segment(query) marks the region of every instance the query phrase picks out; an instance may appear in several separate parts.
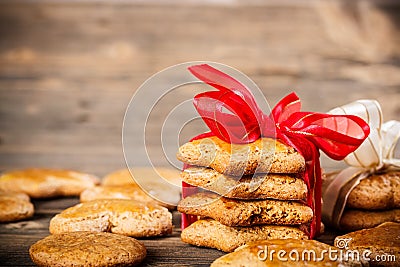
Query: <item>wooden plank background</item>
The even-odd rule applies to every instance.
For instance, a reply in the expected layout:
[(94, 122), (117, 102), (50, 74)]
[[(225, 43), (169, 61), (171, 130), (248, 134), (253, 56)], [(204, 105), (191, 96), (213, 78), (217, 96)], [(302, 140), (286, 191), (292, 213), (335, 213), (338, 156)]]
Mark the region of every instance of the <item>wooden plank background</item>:
[[(257, 82), (272, 106), (287, 93), (294, 90), (300, 95), (305, 110), (324, 112), (333, 107), (361, 98), (376, 98), (384, 105), (384, 116), (386, 120), (398, 118), (400, 111), (398, 104), (399, 96), (400, 72), (397, 55), (374, 55), (376, 39), (370, 40), (370, 46), (351, 50), (353, 44), (336, 42), (341, 38), (330, 38), (341, 34), (339, 18), (337, 31), (326, 26), (330, 23), (328, 17), (334, 15), (317, 6), (292, 6), (194, 5), (162, 5), (61, 2), (41, 3), (2, 1), (0, 8), (0, 170), (30, 166), (40, 166), (74, 168), (102, 175), (124, 165), (121, 144), (121, 130), (124, 111), (134, 91), (152, 74), (174, 64), (195, 60), (210, 60), (230, 65), (244, 72)], [(382, 52), (386, 46), (395, 46), (394, 52), (398, 53), (398, 40), (384, 39), (388, 42), (381, 46)], [(371, 9), (366, 19), (372, 17), (375, 9)], [(387, 14), (397, 13), (392, 6)], [(398, 17), (390, 16), (394, 22)]]
[[(335, 4), (301, 1), (270, 2), (254, 1), (249, 6), (239, 1), (190, 1), (189, 5), (174, 1), (162, 2), (124, 1), (117, 3), (105, 1), (0, 1), (0, 171), (31, 166), (42, 167), (70, 168), (102, 175), (125, 166), (121, 143), (121, 130), (124, 112), (134, 91), (151, 75), (169, 66), (186, 61), (205, 60), (220, 62), (235, 67), (255, 80), (272, 106), (288, 92), (296, 91), (302, 99), (304, 110), (324, 112), (334, 107), (362, 98), (378, 99), (382, 105), (385, 120), (398, 119), (400, 114), (399, 100), (400, 86), (399, 6), (391, 4), (377, 7), (372, 4), (353, 5), (349, 8)], [(17, 260), (19, 264), (31, 265), (26, 253), (30, 244), (47, 234), (46, 229), (49, 217), (76, 200), (53, 200), (48, 204), (38, 201), (39, 214), (21, 230), (5, 225), (0, 226), (0, 256), (2, 264), (10, 265)], [(164, 255), (172, 254), (163, 265), (168, 267), (175, 256), (187, 261), (194, 255), (200, 256), (196, 264), (205, 266), (222, 253), (213, 250), (199, 249), (181, 244), (175, 231), (173, 238), (165, 240), (176, 246), (176, 250), (158, 251)], [(159, 244), (147, 239), (146, 244), (156, 256)], [(337, 164), (324, 159), (325, 169), (334, 168)], [(189, 130), (189, 135), (197, 134), (198, 129)], [(148, 266), (157, 265), (149, 260)]]

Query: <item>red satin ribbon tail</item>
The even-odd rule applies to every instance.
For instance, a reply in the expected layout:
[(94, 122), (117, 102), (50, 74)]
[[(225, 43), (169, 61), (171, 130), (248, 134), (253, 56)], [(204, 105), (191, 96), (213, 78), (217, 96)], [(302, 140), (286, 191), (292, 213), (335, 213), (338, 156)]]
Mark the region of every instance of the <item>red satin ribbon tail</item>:
[[(197, 216), (183, 213), (181, 213), (181, 229), (184, 229), (194, 222), (197, 221)], [(194, 194), (198, 192), (198, 188), (187, 183), (183, 181), (182, 182), (182, 198), (185, 198), (190, 195)], [(201, 134), (194, 137), (189, 141), (197, 140), (213, 136), (215, 135), (211, 132), (208, 132)], [(188, 168), (192, 166), (190, 165), (185, 163), (183, 167), (183, 171), (184, 170)]]
[(321, 185), (322, 181), (320, 165), (319, 160), (319, 154), (318, 150), (314, 144), (310, 141), (301, 137), (297, 136), (288, 136), (279, 131), (278, 135), (279, 139), (288, 145), (294, 148), (305, 158), (306, 162), (306, 170), (303, 178), (307, 186), (308, 191), (307, 198), (307, 205), (312, 209), (313, 213), (313, 218), (310, 224), (308, 232), (310, 240), (312, 239), (318, 234), (320, 230), (321, 218)]
[[(196, 221), (197, 221), (197, 216), (193, 215), (185, 214), (186, 213), (181, 213), (181, 229), (184, 229)], [(187, 182), (182, 181), (182, 198), (185, 198), (190, 195), (195, 194), (198, 190), (198, 188), (189, 184), (185, 183)]]
[(305, 174), (310, 181), (310, 185), (309, 190), (310, 193), (307, 199), (308, 204), (313, 210), (313, 219), (310, 225), (310, 239), (315, 238), (320, 232), (321, 222), (322, 190), (321, 188), (322, 184), (321, 169), (319, 159), (319, 155), (318, 150), (315, 149), (316, 157), (315, 155), (314, 159), (308, 162), (307, 170)]

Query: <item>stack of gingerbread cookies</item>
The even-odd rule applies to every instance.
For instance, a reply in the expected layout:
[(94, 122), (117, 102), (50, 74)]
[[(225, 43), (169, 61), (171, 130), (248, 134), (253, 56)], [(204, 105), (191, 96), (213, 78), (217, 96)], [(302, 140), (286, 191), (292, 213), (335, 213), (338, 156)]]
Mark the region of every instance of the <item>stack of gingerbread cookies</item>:
[(313, 219), (313, 210), (301, 201), (307, 198), (307, 187), (301, 176), (305, 168), (305, 162), (303, 157), (291, 147), (285, 145), (276, 139), (268, 138), (261, 138), (250, 144), (233, 144), (227, 143), (214, 136), (186, 143), (180, 147), (177, 156), (179, 160), (191, 166), (183, 171), (181, 175), (183, 181), (190, 185), (200, 188), (199, 192), (188, 196), (180, 201), (178, 208), (180, 212), (191, 215), (198, 216), (198, 220), (183, 230), (181, 237), (184, 242), (199, 246), (212, 247), (226, 252), (230, 252), (242, 245), (251, 241), (270, 239), (308, 239), (307, 234), (301, 229)]
[(344, 212), (340, 220), (340, 229), (347, 231), (351, 231), (374, 227), (385, 222), (400, 222), (400, 171), (391, 170), (383, 173), (377, 173), (362, 180), (360, 182), (349, 194)]

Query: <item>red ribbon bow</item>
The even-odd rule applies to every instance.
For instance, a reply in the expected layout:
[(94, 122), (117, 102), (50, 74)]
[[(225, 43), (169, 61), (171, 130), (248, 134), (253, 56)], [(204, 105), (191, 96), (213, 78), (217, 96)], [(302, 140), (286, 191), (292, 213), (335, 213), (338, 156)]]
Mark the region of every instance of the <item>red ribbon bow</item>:
[[(264, 114), (257, 104), (250, 90), (244, 85), (232, 77), (206, 64), (190, 66), (189, 71), (199, 79), (219, 90), (217, 91), (210, 91), (198, 94), (194, 98), (194, 105), (211, 131), (197, 136), (191, 140), (199, 139), (211, 136), (215, 136), (227, 142), (240, 144), (253, 142), (261, 137), (269, 137), (276, 138), (294, 148), (306, 159), (306, 170), (303, 176), (308, 188), (307, 205), (313, 209), (314, 217), (310, 225), (309, 235), (311, 239), (319, 233), (321, 216), (321, 171), (319, 159), (319, 148), (334, 160), (341, 160), (358, 148), (367, 137), (370, 130), (368, 124), (359, 117), (352, 115), (333, 115), (310, 112), (301, 112), (301, 103), (296, 93), (291, 93), (281, 100), (272, 110), (270, 115)], [(185, 227), (195, 219), (184, 214), (181, 226)], [(183, 197), (187, 197), (189, 184), (183, 183)], [(225, 112), (224, 108), (230, 112)]]

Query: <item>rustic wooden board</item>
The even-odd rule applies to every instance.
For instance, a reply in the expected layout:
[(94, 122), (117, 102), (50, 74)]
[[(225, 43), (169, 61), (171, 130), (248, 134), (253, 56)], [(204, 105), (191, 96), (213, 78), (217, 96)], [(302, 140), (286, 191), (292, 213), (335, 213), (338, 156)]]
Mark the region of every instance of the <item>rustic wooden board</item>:
[[(37, 241), (45, 236), (49, 235), (48, 229), (50, 219), (56, 214), (66, 208), (75, 204), (79, 203), (78, 198), (68, 198), (64, 199), (58, 199), (34, 201), (36, 212), (33, 219), (19, 222), (4, 224), (0, 224), (0, 252), (1, 266), (34, 266), (29, 257), (28, 251), (30, 246)], [(142, 240), (148, 250), (148, 255), (142, 266), (172, 266), (177, 264), (180, 266), (208, 266), (215, 259), (225, 254), (214, 249), (200, 248), (188, 245), (180, 241), (180, 231), (179, 227), (180, 221), (180, 213), (174, 212), (173, 220), (174, 224), (174, 230), (172, 235), (164, 238), (151, 238)]]
[[(295, 90), (302, 99), (304, 110), (325, 112), (331, 108), (361, 98), (376, 98), (384, 104), (384, 115), (387, 120), (399, 118), (398, 102), (400, 91), (400, 68), (395, 57), (383, 57), (372, 62), (361, 58), (356, 52), (362, 49), (352, 49), (332, 41), (321, 19), (329, 16), (312, 5), (261, 5), (240, 5), (214, 4), (171, 5), (143, 4), (127, 1), (122, 4), (110, 4), (104, 1), (94, 3), (38, 1), (0, 1), (0, 170), (32, 166), (72, 168), (101, 175), (124, 166), (121, 144), (121, 131), (124, 112), (134, 91), (152, 74), (174, 64), (194, 60), (210, 60), (230, 65), (244, 72), (258, 84), (272, 106), (288, 92)], [(188, 135), (198, 135), (198, 129), (188, 129)], [(151, 123), (150, 127), (159, 125), (163, 121), (159, 118)], [(157, 132), (150, 132), (150, 139), (158, 139)], [(324, 167), (332, 167), (334, 163), (327, 161)], [(156, 157), (163, 159), (159, 152)], [(139, 160), (145, 155), (137, 155)]]
[[(79, 203), (78, 198), (60, 198), (62, 199), (40, 200), (33, 201), (36, 209), (35, 214), (33, 219), (12, 223), (0, 224), (0, 266), (34, 266), (33, 262), (30, 260), (28, 250), (31, 245), (49, 234), (48, 228), (50, 219), (56, 214), (66, 208)], [(174, 229), (172, 235), (162, 238), (156, 238), (142, 239), (148, 251), (148, 255), (145, 261), (141, 266), (208, 266), (217, 258), (225, 254), (225, 253), (214, 249), (195, 247), (182, 242), (180, 239), (180, 213), (174, 210), (173, 219)], [(319, 240), (326, 243), (331, 244), (336, 233), (328, 232), (321, 236)]]

